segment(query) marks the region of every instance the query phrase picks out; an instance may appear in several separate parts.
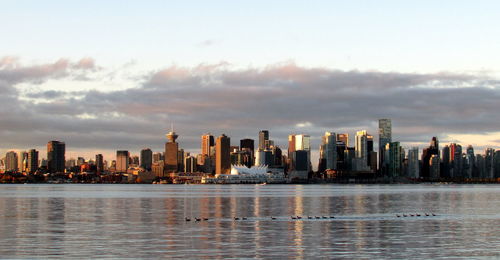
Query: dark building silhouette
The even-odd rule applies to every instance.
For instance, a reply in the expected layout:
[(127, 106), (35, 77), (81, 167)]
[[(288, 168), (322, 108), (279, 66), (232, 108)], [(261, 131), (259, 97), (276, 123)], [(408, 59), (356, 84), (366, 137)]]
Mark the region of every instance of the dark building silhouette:
[(141, 167), (146, 170), (151, 170), (152, 165), (153, 155), (152, 150), (148, 148), (144, 148), (146, 149), (142, 149), (140, 153), (140, 167)]
[(104, 171), (104, 167), (103, 156), (102, 154), (97, 154), (96, 157), (95, 162), (96, 168), (96, 172), (98, 173), (102, 173)]
[(423, 149), (422, 158), (422, 164), (421, 177), (429, 179), (431, 176), (430, 168), (432, 155), (440, 156), (439, 155), (439, 143), (437, 137), (433, 137), (431, 141), (430, 146), (427, 148)]
[(65, 168), (65, 144), (64, 142), (56, 141), (49, 141), (47, 145), (47, 160), (48, 172), (53, 173), (59, 173), (64, 172)]

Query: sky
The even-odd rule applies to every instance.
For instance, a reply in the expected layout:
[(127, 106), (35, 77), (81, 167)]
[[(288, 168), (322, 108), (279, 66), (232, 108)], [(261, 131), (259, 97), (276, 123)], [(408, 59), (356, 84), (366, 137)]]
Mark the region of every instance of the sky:
[(500, 22), (499, 1), (153, 1), (2, 1), (0, 12), (0, 103), (0, 155), (10, 150), (40, 149), (43, 158), (48, 140), (66, 141), (68, 158), (80, 156), (91, 158), (102, 152), (107, 160), (112, 160), (117, 149), (128, 149), (135, 155), (145, 146), (161, 152), (172, 123), (179, 136), (178, 143), (187, 151), (199, 153), (200, 135), (209, 132), (216, 136), (224, 133), (231, 137), (232, 144), (236, 146), (243, 137), (257, 139), (259, 129), (266, 129), (279, 146), (286, 150), (288, 133), (311, 134), (314, 165), (321, 135), (326, 131), (351, 133), (351, 142), (356, 131), (365, 129), (377, 139), (377, 122), (378, 118), (391, 118), (393, 123), (393, 139), (402, 142), (404, 147), (427, 145), (433, 136), (438, 136), (442, 144), (453, 142), (474, 146), (479, 153), (486, 147), (500, 147), (500, 80)]

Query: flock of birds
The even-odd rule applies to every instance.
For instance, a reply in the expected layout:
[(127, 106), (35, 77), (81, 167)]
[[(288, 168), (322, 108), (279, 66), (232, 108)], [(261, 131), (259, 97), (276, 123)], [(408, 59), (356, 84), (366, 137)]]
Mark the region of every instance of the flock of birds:
[[(400, 218), (401, 217), (411, 217), (430, 216), (438, 216), (434, 213), (422, 213), (424, 214), (416, 213), (412, 213), (408, 214), (396, 214), (396, 217)], [(335, 219), (335, 216), (308, 216), (307, 215), (307, 219)], [(196, 217), (192, 219), (196, 222), (204, 221), (208, 221), (210, 219), (206, 218), (200, 218)], [(298, 216), (290, 216), (290, 219), (295, 220), (300, 220), (306, 217)], [(236, 221), (241, 220), (247, 220), (247, 217), (234, 217), (232, 218)], [(188, 222), (192, 220), (191, 218), (185, 217), (185, 221)], [(278, 217), (270, 216), (271, 220), (276, 220), (277, 218)]]
[(396, 217), (400, 218), (401, 217), (412, 217), (429, 216), (438, 216), (434, 213), (424, 213), (423, 215), (419, 213), (414, 213), (416, 214), (411, 213), (409, 214), (396, 214)]

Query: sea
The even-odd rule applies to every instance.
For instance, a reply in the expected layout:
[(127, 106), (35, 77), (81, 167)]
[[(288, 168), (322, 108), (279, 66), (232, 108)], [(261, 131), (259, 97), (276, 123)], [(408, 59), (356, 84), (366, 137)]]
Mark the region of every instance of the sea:
[(500, 259), (500, 185), (417, 184), (411, 185), (337, 185), (333, 184), (305, 185), (220, 185), (58, 184), (0, 184), (0, 258), (5, 259), (97, 259), (159, 259), (172, 258), (195, 259), (440, 259)]

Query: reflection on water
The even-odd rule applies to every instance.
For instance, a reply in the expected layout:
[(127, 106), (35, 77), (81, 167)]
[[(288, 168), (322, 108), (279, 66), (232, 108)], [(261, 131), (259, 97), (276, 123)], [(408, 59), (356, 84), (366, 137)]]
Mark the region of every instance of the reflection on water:
[[(202, 258), (246, 257), (267, 258), (310, 258), (315, 257), (338, 258), (429, 258), (449, 257), (466, 259), (477, 256), (500, 257), (500, 202), (500, 187), (492, 185), (446, 186), (416, 185), (218, 185), (1, 185), (0, 190), (0, 257), (8, 258), (60, 257), (137, 258), (179, 257)], [(185, 217), (207, 217), (208, 221), (184, 221)], [(335, 216), (335, 219), (308, 219), (307, 216)], [(404, 214), (422, 213), (421, 217), (395, 217)], [(425, 217), (424, 213), (432, 212), (438, 215)], [(303, 216), (301, 220), (293, 220), (290, 216)], [(236, 222), (233, 217), (247, 217)]]

